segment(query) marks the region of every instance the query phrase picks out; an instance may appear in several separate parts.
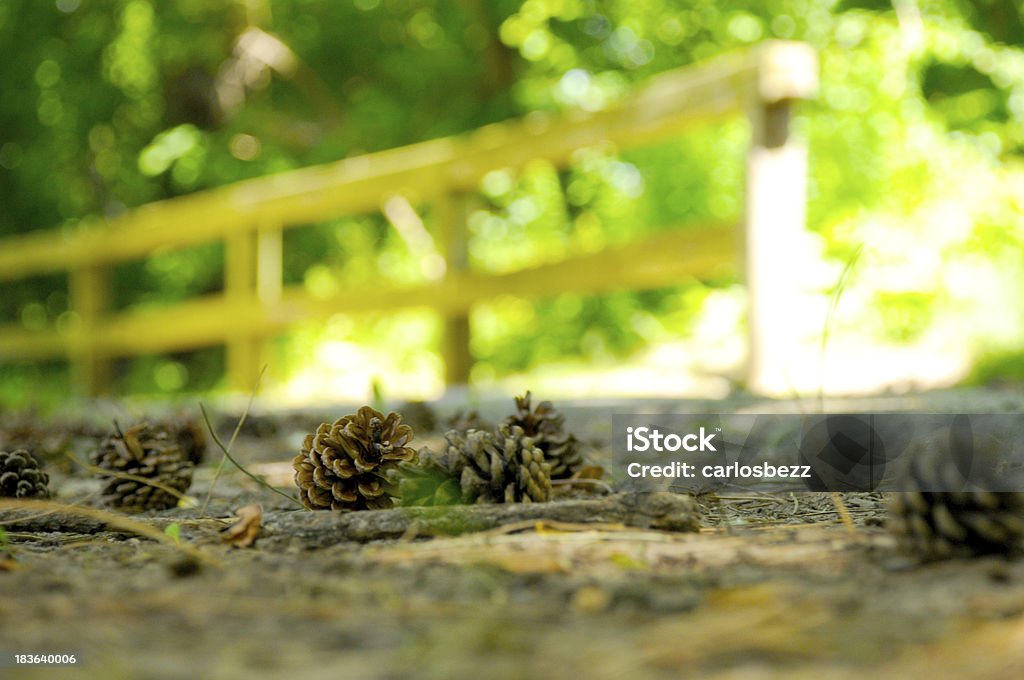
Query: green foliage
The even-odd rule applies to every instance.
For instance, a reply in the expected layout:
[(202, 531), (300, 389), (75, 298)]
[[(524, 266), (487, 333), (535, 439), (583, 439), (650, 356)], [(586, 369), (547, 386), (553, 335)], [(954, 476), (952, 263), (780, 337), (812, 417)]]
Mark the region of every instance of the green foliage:
[(920, 292), (880, 292), (877, 297), (874, 305), (880, 316), (881, 330), (888, 338), (903, 342), (911, 341), (920, 337), (928, 327), (935, 312), (935, 296)]
[(180, 544), (181, 540), (180, 538), (181, 528), (180, 524), (177, 522), (173, 522), (164, 528), (164, 533), (172, 539), (175, 544)]
[(1024, 351), (1016, 350), (992, 351), (984, 353), (979, 359), (965, 382), (969, 385), (994, 385), (1019, 384), (1024, 383)]
[[(823, 237), (827, 253), (843, 262), (862, 244), (865, 256), (857, 282), (879, 337), (901, 342), (920, 338), (965, 289), (948, 272), (992, 267), (1011, 282), (1024, 249), (1019, 192), (1012, 189), (1024, 140), (1024, 23), (1018, 2), (777, 0), (760, 3), (702, 0), (352, 0), (268, 0), (246, 3), (134, 0), (88, 3), (11, 0), (0, 5), (0, 44), (11, 45), (0, 64), (0, 169), (0, 236), (57, 226), (71, 233), (137, 205), (243, 179), (459, 132), (538, 109), (600, 109), (626, 96), (634, 85), (659, 72), (772, 38), (807, 40), (821, 52), (821, 97), (804, 107), (797, 126), (810, 143), (809, 226)], [(581, 150), (564, 172), (538, 161), (518, 172), (493, 172), (482, 181), (481, 202), (468, 218), (471, 265), (498, 272), (591, 251), (662, 229), (734, 219), (740, 214), (746, 127), (736, 120), (625, 154), (606, 148)], [(675, 290), (591, 297), (563, 296), (532, 304), (500, 299), (474, 312), (474, 349), (489, 373), (500, 374), (571, 356), (620, 356), (647, 342), (683, 335), (708, 289), (694, 284)], [(286, 232), (285, 280), (328, 294), (380, 280), (410, 284), (431, 276), (429, 261), (379, 215), (351, 216)], [(224, 256), (220, 245), (151, 256), (115, 270), (116, 308), (175, 300), (219, 290)], [(440, 371), (437, 359), (425, 359), (439, 335), (435, 322), (418, 321), (419, 336), (400, 332), (393, 321), (350, 321), (342, 333), (302, 328), (280, 348), (285, 362), (296, 365), (319, 340), (383, 344), (386, 356), (425, 371)], [(224, 360), (201, 352), (173, 357), (145, 357), (121, 369), (123, 387), (161, 392), (214, 387)], [(5, 284), (0, 320), (37, 328), (69, 323), (63, 276)], [(21, 398), (43, 368), (6, 368), (4, 398)], [(979, 344), (993, 333), (1005, 344), (1019, 328), (979, 326)], [(422, 210), (427, 230), (435, 230), (429, 208)]]
[(70, 392), (71, 388), (67, 368), (62, 362), (44, 362), (46, 363), (0, 364), (0, 407), (15, 409), (33, 408), (45, 412), (55, 408)]

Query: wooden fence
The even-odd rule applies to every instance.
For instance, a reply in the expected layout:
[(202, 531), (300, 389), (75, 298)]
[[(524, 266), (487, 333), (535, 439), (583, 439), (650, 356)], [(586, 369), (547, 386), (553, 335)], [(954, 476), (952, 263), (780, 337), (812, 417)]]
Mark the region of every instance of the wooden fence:
[[(818, 82), (814, 50), (802, 43), (768, 42), (751, 49), (658, 75), (615, 109), (557, 117), (535, 114), (468, 133), (243, 182), (143, 206), (80, 233), (37, 232), (0, 241), (0, 281), (67, 271), (72, 322), (61, 334), (54, 329), (30, 330), (16, 324), (0, 327), (0, 362), (68, 357), (76, 390), (86, 394), (103, 393), (109, 384), (109, 362), (114, 357), (184, 350), (223, 343), (227, 346), (229, 385), (242, 391), (251, 387), (260, 369), (262, 341), (298, 321), (348, 313), (421, 306), (435, 309), (447, 319), (443, 353), (449, 385), (467, 382), (471, 366), (468, 313), (473, 303), (501, 294), (529, 296), (658, 287), (741, 269), (749, 292), (749, 340), (748, 385), (757, 390), (771, 371), (773, 354), (782, 349), (788, 279), (793, 268), (784, 244), (804, 227), (806, 151), (789, 133), (793, 101), (813, 96)], [(692, 124), (744, 115), (751, 124), (744, 217), (738, 226), (668, 232), (621, 247), (498, 276), (467, 268), (464, 209), (485, 173), (543, 158), (564, 167), (576, 149), (606, 143), (625, 150), (677, 135)], [(373, 212), (397, 195), (431, 204), (440, 221), (436, 238), (447, 263), (443, 279), (413, 287), (375, 287), (330, 298), (318, 297), (302, 286), (282, 286), (282, 230), (340, 216)], [(154, 252), (213, 242), (226, 243), (224, 293), (157, 308), (109, 310), (109, 268), (118, 263), (142, 259)]]

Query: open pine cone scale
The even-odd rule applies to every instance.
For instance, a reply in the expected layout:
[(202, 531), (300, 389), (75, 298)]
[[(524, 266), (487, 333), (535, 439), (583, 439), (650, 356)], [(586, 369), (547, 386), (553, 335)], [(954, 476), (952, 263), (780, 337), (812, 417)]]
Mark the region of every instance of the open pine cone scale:
[(401, 422), (401, 417), (394, 412), (385, 416), (369, 406), (364, 406), (355, 414), (344, 416), (333, 423), (322, 423), (313, 434), (307, 435), (300, 451), (293, 461), (296, 483), (300, 490), (303, 503), (313, 509), (352, 510), (393, 508), (398, 486), (389, 480), (389, 475), (400, 463), (414, 460), (416, 453), (407, 444), (413, 439), (412, 429)]
[(505, 419), (504, 425), (520, 427), (526, 436), (532, 438), (536, 446), (542, 450), (551, 468), (551, 479), (566, 479), (572, 477), (583, 465), (581, 448), (576, 437), (564, 429), (565, 417), (550, 401), (542, 401), (532, 406), (532, 394), (528, 391), (523, 397), (515, 397), (516, 412)]
[(163, 427), (140, 423), (122, 432), (119, 428), (100, 442), (100, 446), (92, 455), (92, 463), (97, 469), (97, 475), (103, 482), (102, 496), (105, 504), (128, 511), (160, 510), (175, 507), (180, 497), (187, 492), (192, 480), (194, 464), (187, 454), (182, 450), (175, 433)]

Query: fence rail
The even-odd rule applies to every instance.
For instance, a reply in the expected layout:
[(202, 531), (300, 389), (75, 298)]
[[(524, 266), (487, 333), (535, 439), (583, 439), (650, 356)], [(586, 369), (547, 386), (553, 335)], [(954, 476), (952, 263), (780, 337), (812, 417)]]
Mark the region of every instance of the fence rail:
[[(651, 288), (742, 269), (749, 290), (750, 384), (756, 389), (769, 365), (765, 358), (779, 345), (767, 320), (783, 306), (789, 264), (771, 259), (788, 237), (803, 228), (806, 172), (804, 148), (788, 134), (792, 102), (813, 96), (816, 86), (815, 54), (806, 44), (770, 41), (744, 53), (733, 53), (657, 76), (618, 107), (598, 112), (551, 116), (533, 113), (520, 120), (487, 126), (473, 132), (243, 182), (148, 205), (74, 233), (39, 232), (0, 241), (0, 281), (67, 271), (74, 324), (62, 335), (51, 329), (31, 331), (16, 325), (0, 326), (0, 363), (66, 356), (71, 361), (76, 389), (84, 393), (101, 393), (108, 385), (108, 364), (113, 357), (188, 349), (211, 344), (227, 344), (229, 383), (238, 390), (250, 388), (258, 373), (262, 340), (296, 322), (341, 313), (420, 306), (433, 308), (446, 317), (445, 361), (448, 383), (466, 382), (470, 369), (468, 312), (473, 303), (502, 294), (529, 295)], [(502, 275), (472, 271), (466, 264), (465, 204), (487, 172), (542, 158), (563, 167), (576, 149), (607, 143), (624, 150), (679, 134), (690, 125), (745, 114), (752, 128), (743, 224), (671, 231), (616, 248)], [(282, 287), (282, 230), (345, 215), (373, 212), (395, 195), (433, 206), (441, 222), (436, 238), (447, 261), (444, 279), (411, 287), (380, 287), (336, 297), (319, 297), (301, 287)], [(224, 293), (151, 309), (109, 310), (109, 266), (162, 251), (213, 242), (226, 243)]]

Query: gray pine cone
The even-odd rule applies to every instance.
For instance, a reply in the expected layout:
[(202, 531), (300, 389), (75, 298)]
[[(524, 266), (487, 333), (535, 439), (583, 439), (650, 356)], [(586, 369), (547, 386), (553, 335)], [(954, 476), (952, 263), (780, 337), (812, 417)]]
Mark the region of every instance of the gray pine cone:
[(518, 426), (502, 426), (497, 434), (476, 430), (460, 433), (452, 431), (445, 436), (448, 441), (448, 456), (458, 458), (459, 478), (464, 503), (548, 502), (551, 497), (550, 465), (545, 460), (544, 454)]
[(564, 415), (556, 409), (551, 401), (543, 401), (537, 404), (535, 408), (531, 406), (531, 394), (529, 390), (524, 396), (515, 398), (516, 412), (504, 419), (504, 425), (520, 427), (527, 437), (532, 438), (536, 446), (542, 450), (551, 468), (551, 479), (569, 479), (584, 463), (577, 438), (564, 429)]
[[(991, 489), (1024, 489), (1019, 474), (1015, 480), (996, 477), (1002, 446), (992, 438), (974, 438), (969, 431), (956, 431), (947, 436), (934, 437), (908, 452), (913, 458), (899, 481), (902, 492), (892, 494), (888, 524), (903, 546), (922, 560), (930, 560), (986, 554), (1017, 554), (1024, 545), (1024, 493), (1018, 490), (996, 491)], [(983, 471), (977, 485), (965, 485), (959, 469), (969, 469), (972, 457), (975, 462), (974, 469)], [(964, 490), (941, 491), (960, 488)]]
[(481, 417), (478, 411), (461, 409), (457, 411), (445, 421), (448, 430), (453, 430), (464, 433), (471, 429), (480, 430), (490, 430), (494, 427)]

